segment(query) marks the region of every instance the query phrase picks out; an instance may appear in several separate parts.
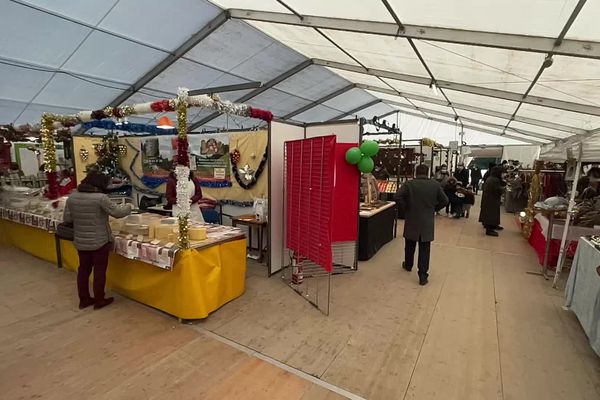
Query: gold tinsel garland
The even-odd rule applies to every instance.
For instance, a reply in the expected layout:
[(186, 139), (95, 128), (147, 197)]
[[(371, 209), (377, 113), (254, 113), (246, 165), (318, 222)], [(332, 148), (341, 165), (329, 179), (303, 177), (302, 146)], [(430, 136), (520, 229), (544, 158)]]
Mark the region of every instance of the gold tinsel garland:
[(532, 177), (529, 190), (528, 197), (528, 204), (525, 210), (525, 215), (524, 220), (522, 226), (522, 230), (523, 236), (528, 240), (530, 236), (532, 231), (534, 220), (535, 212), (534, 205), (539, 201), (541, 192), (541, 177), (540, 175), (543, 162), (539, 160), (535, 162), (535, 171)]
[(50, 114), (44, 113), (42, 117), (40, 133), (42, 141), (44, 152), (44, 170), (46, 173), (55, 172), (57, 167), (56, 152), (56, 147), (54, 137), (54, 117)]
[(177, 114), (178, 130), (178, 134), (179, 138), (183, 139), (187, 139), (187, 119), (188, 101), (187, 90), (184, 95), (180, 94), (177, 100)]
[[(188, 90), (184, 88), (179, 88), (178, 95), (175, 106), (177, 111), (178, 135), (180, 141), (187, 141), (187, 120), (188, 98)], [(189, 204), (184, 204), (188, 207), (179, 207), (187, 210), (180, 213), (178, 217), (179, 231), (179, 237), (178, 235), (180, 249), (189, 249)], [(178, 176), (178, 182), (182, 182), (182, 189), (179, 191), (183, 192), (177, 196), (177, 202), (188, 201), (188, 198), (182, 199), (181, 197), (187, 196), (187, 187), (190, 183), (187, 176)], [(187, 153), (187, 145), (185, 150)], [(178, 163), (180, 161), (178, 157)]]

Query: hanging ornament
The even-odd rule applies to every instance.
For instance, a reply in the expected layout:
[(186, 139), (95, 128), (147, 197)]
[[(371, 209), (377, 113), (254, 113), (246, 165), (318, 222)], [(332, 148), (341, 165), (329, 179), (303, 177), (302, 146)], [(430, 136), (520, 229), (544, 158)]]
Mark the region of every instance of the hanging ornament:
[(254, 170), (251, 169), (247, 163), (241, 171), (240, 171), (246, 182), (250, 182), (252, 180), (253, 176)]
[(121, 157), (125, 157), (127, 154), (127, 147), (125, 145), (121, 144), (118, 145), (118, 150), (119, 154)]
[(82, 147), (79, 151), (79, 154), (81, 161), (86, 162), (88, 162), (87, 161), (89, 157), (89, 152), (87, 149), (83, 148)]
[(240, 162), (241, 156), (239, 150), (235, 149), (234, 151), (230, 153), (231, 160), (232, 164), (236, 164)]

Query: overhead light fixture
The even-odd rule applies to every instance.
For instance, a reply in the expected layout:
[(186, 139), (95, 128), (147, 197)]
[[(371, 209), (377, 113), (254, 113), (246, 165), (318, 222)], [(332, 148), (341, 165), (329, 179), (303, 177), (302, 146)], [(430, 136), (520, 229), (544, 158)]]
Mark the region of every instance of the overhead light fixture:
[(437, 85), (434, 81), (432, 81), (429, 86), (433, 91), (435, 95), (435, 96), (439, 96), (439, 93)]
[(37, 139), (36, 137), (32, 136), (28, 136), (27, 139), (29, 141), (35, 142)]
[(174, 125), (171, 119), (167, 116), (163, 116), (159, 118), (157, 125), (158, 128), (165, 129), (173, 129), (174, 127)]

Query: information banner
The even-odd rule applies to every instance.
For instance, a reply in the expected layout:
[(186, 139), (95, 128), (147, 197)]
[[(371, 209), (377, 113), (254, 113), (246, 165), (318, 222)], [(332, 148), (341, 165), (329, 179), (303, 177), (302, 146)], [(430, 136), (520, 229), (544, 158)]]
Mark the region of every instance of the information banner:
[(152, 138), (145, 138), (141, 140), (141, 155), (142, 169), (145, 176), (160, 177), (164, 177), (168, 176), (172, 168), (172, 162), (174, 151), (175, 151), (171, 137), (156, 137)]
[(195, 168), (196, 166), (195, 176), (203, 181), (223, 182), (231, 180), (231, 172), (229, 150), (229, 134), (205, 134), (189, 136), (191, 161), (195, 160)]

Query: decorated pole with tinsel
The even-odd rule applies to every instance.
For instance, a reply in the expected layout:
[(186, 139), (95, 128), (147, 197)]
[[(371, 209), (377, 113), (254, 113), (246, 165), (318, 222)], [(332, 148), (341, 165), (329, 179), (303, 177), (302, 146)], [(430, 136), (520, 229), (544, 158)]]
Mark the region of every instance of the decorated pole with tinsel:
[(537, 160), (534, 165), (534, 173), (532, 177), (528, 197), (528, 203), (527, 207), (525, 211), (525, 217), (522, 226), (522, 231), (523, 235), (527, 240), (530, 237), (532, 230), (534, 222), (535, 210), (535, 205), (539, 200), (541, 192), (541, 170), (543, 165), (543, 161)]
[(178, 219), (179, 229), (179, 246), (183, 249), (189, 248), (189, 231), (188, 233), (190, 211), (189, 184), (189, 173), (190, 175), (188, 148), (189, 146), (187, 135), (187, 119), (188, 97), (188, 90), (184, 88), (179, 88), (178, 92), (178, 96), (175, 103), (177, 112), (178, 133), (177, 164), (175, 171), (177, 181), (176, 190), (176, 200), (179, 211)]
[(42, 117), (42, 124), (40, 132), (44, 151), (44, 171), (46, 174), (48, 186), (47, 197), (51, 200), (57, 199), (59, 195), (59, 191), (57, 175), (56, 145), (54, 138), (54, 128), (53, 126), (54, 120), (51, 114), (44, 113)]

